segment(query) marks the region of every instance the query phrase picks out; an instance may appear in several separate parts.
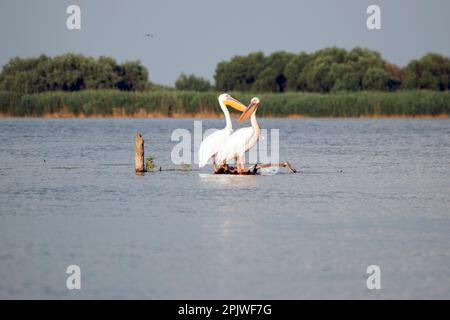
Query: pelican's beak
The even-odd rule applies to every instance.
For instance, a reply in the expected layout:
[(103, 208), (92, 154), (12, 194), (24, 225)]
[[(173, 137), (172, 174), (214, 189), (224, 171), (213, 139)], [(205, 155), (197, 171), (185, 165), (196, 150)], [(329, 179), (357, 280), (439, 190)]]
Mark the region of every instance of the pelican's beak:
[(241, 122), (248, 120), (255, 111), (256, 113), (256, 109), (258, 108), (259, 103), (250, 103), (248, 107), (246, 109), (241, 115), (238, 121)]
[(224, 101), (225, 105), (229, 106), (241, 112), (242, 112), (246, 111), (247, 107), (239, 101), (238, 100), (231, 97), (230, 97)]

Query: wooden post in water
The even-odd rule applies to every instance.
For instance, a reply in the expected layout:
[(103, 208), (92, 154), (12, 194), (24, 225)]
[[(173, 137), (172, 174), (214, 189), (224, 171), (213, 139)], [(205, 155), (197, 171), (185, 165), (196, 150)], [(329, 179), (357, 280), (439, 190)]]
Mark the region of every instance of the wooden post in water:
[(141, 133), (137, 132), (135, 135), (135, 171), (139, 173), (145, 172), (144, 155), (144, 140)]

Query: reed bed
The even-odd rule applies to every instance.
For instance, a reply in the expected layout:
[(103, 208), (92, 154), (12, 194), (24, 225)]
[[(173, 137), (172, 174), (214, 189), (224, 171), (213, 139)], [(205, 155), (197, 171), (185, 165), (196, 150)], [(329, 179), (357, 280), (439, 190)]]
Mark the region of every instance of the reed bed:
[[(0, 113), (4, 116), (17, 116), (38, 117), (62, 114), (87, 117), (94, 116), (110, 117), (115, 116), (136, 117), (147, 116), (188, 117), (202, 115), (220, 116), (221, 112), (217, 100), (218, 92), (196, 92), (168, 90), (160, 91), (134, 92), (126, 92), (115, 90), (85, 90), (76, 92), (66, 92), (56, 91), (22, 95), (12, 92), (0, 91)], [(450, 116), (450, 95), (448, 91), (443, 92), (420, 90), (411, 91), (381, 92), (362, 91), (358, 92), (341, 92), (324, 94), (316, 93), (284, 93), (280, 94), (268, 93), (251, 93), (230, 92), (233, 96), (246, 104), (254, 95), (261, 98), (261, 104), (257, 114), (261, 117), (287, 117), (294, 116), (317, 117), (365, 117), (388, 116)]]

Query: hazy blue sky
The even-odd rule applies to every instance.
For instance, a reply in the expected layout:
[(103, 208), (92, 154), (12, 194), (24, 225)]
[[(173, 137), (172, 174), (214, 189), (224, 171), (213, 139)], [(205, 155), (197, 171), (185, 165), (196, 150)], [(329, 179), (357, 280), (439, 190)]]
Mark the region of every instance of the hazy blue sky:
[[(245, 54), (258, 50), (268, 53), (279, 50), (294, 52), (303, 51), (310, 52), (327, 46), (337, 46), (349, 49), (355, 46), (363, 46), (380, 51), (386, 59), (401, 65), (430, 51), (450, 55), (450, 0), (258, 0), (186, 0), (182, 1), (166, 0), (151, 1), (139, 0), (0, 0), (0, 66), (14, 56), (27, 57), (42, 54), (53, 55), (69, 52), (78, 52), (92, 56), (109, 55), (120, 61), (139, 59), (148, 67), (151, 80), (163, 84), (172, 84), (181, 72), (192, 73), (212, 79), (216, 64), (237, 54)], [(378, 4), (382, 10), (382, 30), (369, 31), (366, 27), (366, 8), (371, 4)], [(66, 9), (71, 3), (81, 6), (81, 31), (71, 31), (66, 28)], [(153, 34), (154, 38), (145, 37), (146, 32)]]

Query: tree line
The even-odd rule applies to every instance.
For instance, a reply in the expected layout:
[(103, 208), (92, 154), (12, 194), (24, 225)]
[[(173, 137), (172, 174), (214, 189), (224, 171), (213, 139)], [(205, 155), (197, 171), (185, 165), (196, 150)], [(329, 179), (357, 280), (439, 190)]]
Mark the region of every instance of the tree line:
[(365, 48), (355, 48), (349, 51), (339, 48), (333, 47), (320, 50), (310, 54), (303, 52), (296, 54), (279, 51), (267, 56), (261, 52), (257, 52), (244, 56), (235, 56), (229, 61), (222, 61), (217, 66), (215, 74), (216, 88), (221, 91), (229, 91), (234, 90), (241, 91), (270, 92), (300, 91), (313, 92), (359, 91), (364, 90), (391, 91), (402, 89), (425, 89), (445, 91), (450, 89), (450, 59), (438, 54), (430, 53), (417, 60), (411, 60), (406, 67), (401, 68), (383, 59), (379, 53)]
[(119, 65), (114, 58), (103, 56), (98, 58), (86, 57), (80, 54), (68, 53), (51, 58), (45, 55), (42, 55), (36, 58), (14, 58), (4, 65), (0, 74), (0, 90), (27, 93), (35, 93), (49, 91), (79, 91), (85, 89), (115, 89), (127, 91), (143, 90), (149, 85), (148, 78), (148, 70), (138, 61), (127, 61)]
[[(404, 89), (425, 89), (443, 91), (450, 89), (450, 58), (434, 53), (430, 53), (417, 60), (410, 61), (405, 67), (401, 68), (385, 60), (378, 52), (364, 48), (355, 48), (349, 51), (340, 48), (330, 47), (311, 53), (301, 52), (297, 54), (280, 51), (265, 56), (262, 52), (256, 52), (243, 56), (236, 56), (227, 61), (219, 62), (214, 73), (214, 86), (206, 79), (192, 75), (181, 74), (175, 84), (175, 89), (183, 91), (209, 91), (213, 90), (224, 91), (260, 92), (317, 92), (322, 93), (346, 91), (394, 91)], [(49, 91), (77, 91), (87, 89), (116, 89), (124, 91), (143, 91), (163, 87), (155, 85), (148, 80), (148, 70), (138, 61), (127, 61), (119, 65), (115, 59), (103, 56), (98, 58), (69, 53), (53, 57), (42, 55), (36, 58), (14, 58), (4, 65), (0, 74), (0, 91), (10, 91), (24, 93), (35, 93)]]

